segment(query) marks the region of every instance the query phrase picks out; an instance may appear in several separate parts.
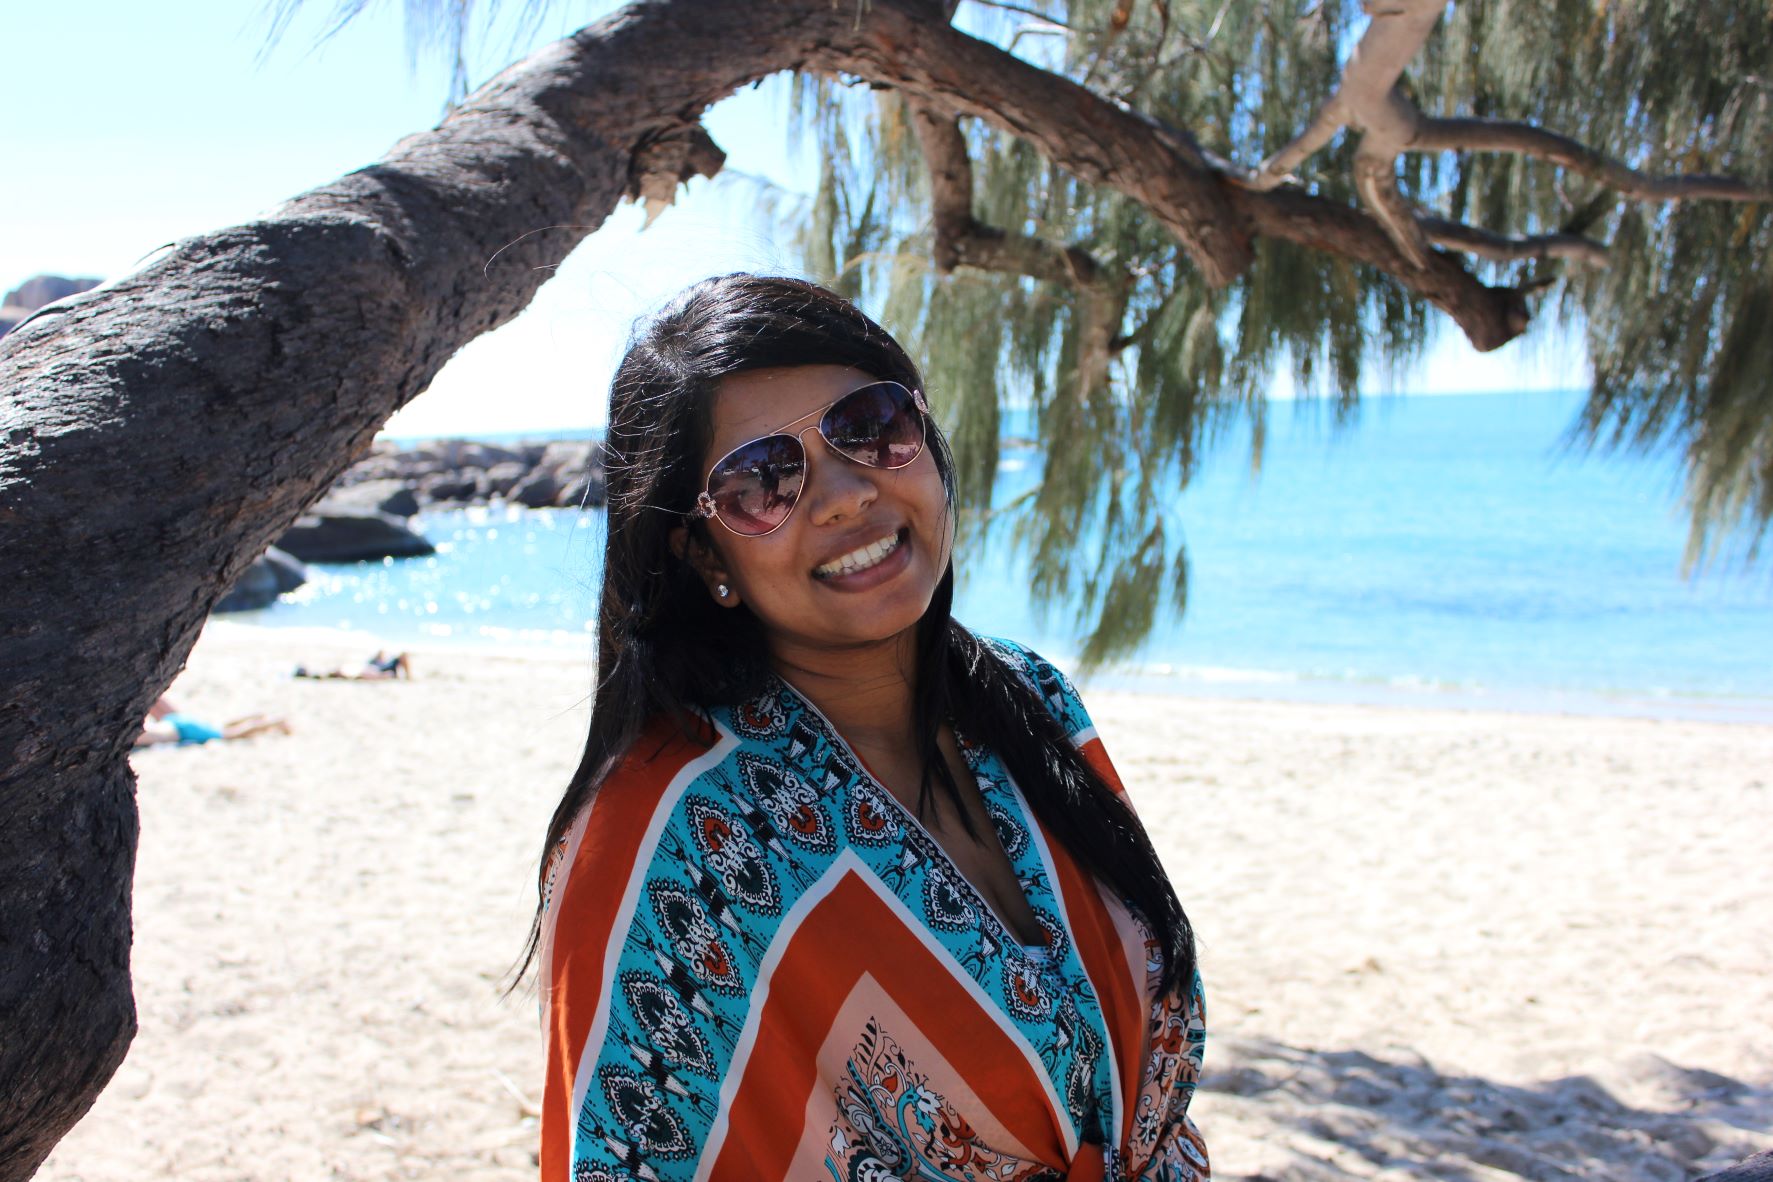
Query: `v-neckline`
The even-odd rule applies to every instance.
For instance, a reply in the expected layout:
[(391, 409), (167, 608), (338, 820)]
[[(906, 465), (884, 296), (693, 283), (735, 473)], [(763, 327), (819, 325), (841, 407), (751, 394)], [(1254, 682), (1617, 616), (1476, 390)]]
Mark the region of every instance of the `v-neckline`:
[[(1003, 943), (1016, 947), (1026, 955), (1037, 952), (1043, 954), (1051, 948), (1051, 937), (1047, 932), (1047, 943), (1040, 945), (1027, 944), (986, 895), (961, 869), (942, 841), (922, 822), (920, 818), (881, 782), (830, 719), (800, 690), (778, 674), (773, 674), (776, 680), (791, 693), (811, 715), (819, 720), (834, 746), (842, 752), (858, 771), (933, 847), (942, 859), (945, 871), (975, 896), (983, 911), (999, 926)], [(999, 848), (1031, 913), (1039, 914), (1016, 872), (1014, 861), (997, 838)], [(969, 774), (979, 783), (974, 762), (967, 757), (967, 748), (960, 733), (956, 730), (956, 743)], [(991, 802), (980, 785), (981, 800), (988, 806)]]

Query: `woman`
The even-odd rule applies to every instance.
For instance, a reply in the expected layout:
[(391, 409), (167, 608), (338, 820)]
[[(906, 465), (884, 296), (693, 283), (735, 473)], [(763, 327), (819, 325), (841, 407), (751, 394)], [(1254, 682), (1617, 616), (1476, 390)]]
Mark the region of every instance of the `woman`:
[(592, 726), (582, 762), (551, 824), (533, 952), (540, 962), (548, 1047), (541, 1158), (544, 1179), (1205, 1178), (1205, 1152), (1185, 1113), (1199, 1068), (1203, 1027), (1190, 927), (1072, 688), (1054, 668), (1018, 646), (981, 640), (950, 618), (953, 468), (910, 358), (885, 332), (838, 296), (796, 280), (733, 275), (697, 284), (637, 335), (612, 384), (608, 437), (608, 528)]

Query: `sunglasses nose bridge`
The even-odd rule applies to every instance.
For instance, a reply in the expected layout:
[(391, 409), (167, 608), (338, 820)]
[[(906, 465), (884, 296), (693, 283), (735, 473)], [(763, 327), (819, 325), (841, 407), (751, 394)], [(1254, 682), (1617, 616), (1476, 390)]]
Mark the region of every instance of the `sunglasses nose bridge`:
[(833, 444), (823, 429), (824, 419), (822, 415), (798, 431), (790, 432), (800, 444), (806, 463), (810, 466), (814, 449), (808, 447), (805, 438), (806, 432), (813, 432), (824, 446), (823, 451), (837, 457), (851, 459)]
[[(873, 501), (878, 494), (874, 466), (858, 462), (833, 445), (816, 423), (796, 433), (801, 440), (806, 467), (804, 480), (797, 499), (799, 507), (818, 520), (826, 520), (836, 511), (852, 510)], [(804, 440), (804, 433), (814, 430), (823, 447), (809, 447)]]

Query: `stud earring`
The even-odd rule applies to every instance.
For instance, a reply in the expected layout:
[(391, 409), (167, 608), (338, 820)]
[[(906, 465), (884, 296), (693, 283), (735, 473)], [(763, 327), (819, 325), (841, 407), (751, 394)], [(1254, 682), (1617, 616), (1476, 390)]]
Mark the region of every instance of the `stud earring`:
[(724, 600), (730, 596), (732, 590), (724, 583), (720, 583), (715, 587), (717, 597)]

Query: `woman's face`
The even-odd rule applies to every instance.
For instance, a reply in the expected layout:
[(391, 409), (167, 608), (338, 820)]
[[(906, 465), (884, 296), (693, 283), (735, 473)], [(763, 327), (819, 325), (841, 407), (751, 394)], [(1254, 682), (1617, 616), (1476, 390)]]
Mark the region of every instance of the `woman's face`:
[[(696, 563), (710, 587), (726, 583), (733, 592), (720, 604), (746, 604), (763, 624), (773, 652), (838, 649), (880, 642), (913, 627), (927, 608), (951, 555), (952, 533), (947, 496), (930, 445), (901, 469), (871, 468), (839, 455), (818, 435), (818, 412), (840, 397), (877, 379), (856, 369), (832, 364), (748, 371), (722, 380), (712, 409), (712, 440), (700, 466), (703, 473), (719, 458), (744, 442), (773, 433), (799, 433), (808, 462), (801, 493), (787, 520), (773, 532), (759, 537), (737, 536), (715, 520), (706, 523), (714, 548)], [(876, 561), (881, 546), (891, 550)]]

